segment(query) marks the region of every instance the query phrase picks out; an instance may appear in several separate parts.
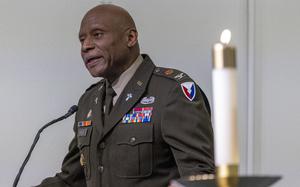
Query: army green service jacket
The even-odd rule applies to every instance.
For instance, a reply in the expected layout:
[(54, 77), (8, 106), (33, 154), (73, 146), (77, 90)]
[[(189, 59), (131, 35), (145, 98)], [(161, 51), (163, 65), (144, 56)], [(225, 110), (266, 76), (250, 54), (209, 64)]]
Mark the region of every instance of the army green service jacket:
[(167, 187), (170, 180), (194, 174), (214, 173), (213, 133), (209, 111), (209, 106), (205, 96), (199, 87), (187, 74), (174, 69), (156, 67), (148, 56), (144, 55), (144, 61), (140, 66), (121, 94), (107, 119), (102, 119), (102, 100), (103, 80), (92, 86), (84, 93), (79, 102), (74, 125), (75, 136), (70, 144), (68, 153), (63, 162), (62, 171), (55, 176), (44, 180), (39, 186), (44, 187), (141, 187)]

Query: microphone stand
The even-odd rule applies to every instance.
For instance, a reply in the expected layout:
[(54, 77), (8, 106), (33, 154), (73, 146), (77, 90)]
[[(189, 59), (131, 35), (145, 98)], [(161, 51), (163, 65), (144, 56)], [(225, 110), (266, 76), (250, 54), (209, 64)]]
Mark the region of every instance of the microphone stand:
[(41, 128), (39, 130), (36, 135), (28, 153), (16, 177), (13, 184), (13, 187), (16, 187), (19, 181), (21, 175), (31, 155), (33, 150), (37, 143), (40, 137), (40, 135), (44, 129), (55, 123), (65, 119), (72, 115), (74, 113), (78, 110), (78, 107), (75, 105), (73, 105), (66, 114), (58, 118), (51, 121), (45, 125)]

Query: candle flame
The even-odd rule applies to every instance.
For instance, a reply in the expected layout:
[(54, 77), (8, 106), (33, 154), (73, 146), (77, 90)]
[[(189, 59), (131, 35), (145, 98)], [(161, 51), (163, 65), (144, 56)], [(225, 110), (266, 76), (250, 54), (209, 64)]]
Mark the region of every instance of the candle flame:
[(225, 29), (224, 31), (223, 29), (220, 39), (221, 43), (225, 44), (229, 44), (229, 43), (231, 39), (231, 31), (227, 29)]

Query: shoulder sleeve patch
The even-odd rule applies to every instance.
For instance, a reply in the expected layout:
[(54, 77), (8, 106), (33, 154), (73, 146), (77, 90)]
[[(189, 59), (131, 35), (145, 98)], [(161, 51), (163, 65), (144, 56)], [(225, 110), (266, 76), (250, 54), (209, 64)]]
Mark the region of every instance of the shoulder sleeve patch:
[(194, 82), (183, 82), (185, 83), (181, 83), (181, 88), (185, 96), (189, 101), (193, 101), (196, 95), (196, 87)]
[(157, 67), (156, 69), (155, 67), (154, 74), (171, 79), (172, 79), (178, 82), (179, 83), (187, 82), (188, 81), (192, 81), (192, 80), (187, 74), (176, 69), (166, 68), (161, 67)]

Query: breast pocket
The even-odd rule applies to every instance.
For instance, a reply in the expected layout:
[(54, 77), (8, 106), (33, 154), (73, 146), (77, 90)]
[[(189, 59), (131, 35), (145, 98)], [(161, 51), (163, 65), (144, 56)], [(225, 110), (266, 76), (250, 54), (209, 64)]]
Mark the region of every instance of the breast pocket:
[(91, 178), (90, 177), (91, 168), (90, 165), (90, 147), (91, 143), (92, 127), (78, 127), (77, 138), (78, 144), (77, 144), (80, 151), (80, 164), (83, 166), (86, 178), (87, 179)]
[(145, 177), (151, 175), (152, 171), (152, 164), (153, 156), (152, 152), (153, 136), (153, 124), (147, 123), (133, 123), (129, 124), (121, 124), (117, 127), (116, 132), (116, 139), (113, 151), (111, 150), (112, 154), (110, 158), (112, 158), (112, 169), (113, 173), (119, 177), (128, 178), (136, 178)]

